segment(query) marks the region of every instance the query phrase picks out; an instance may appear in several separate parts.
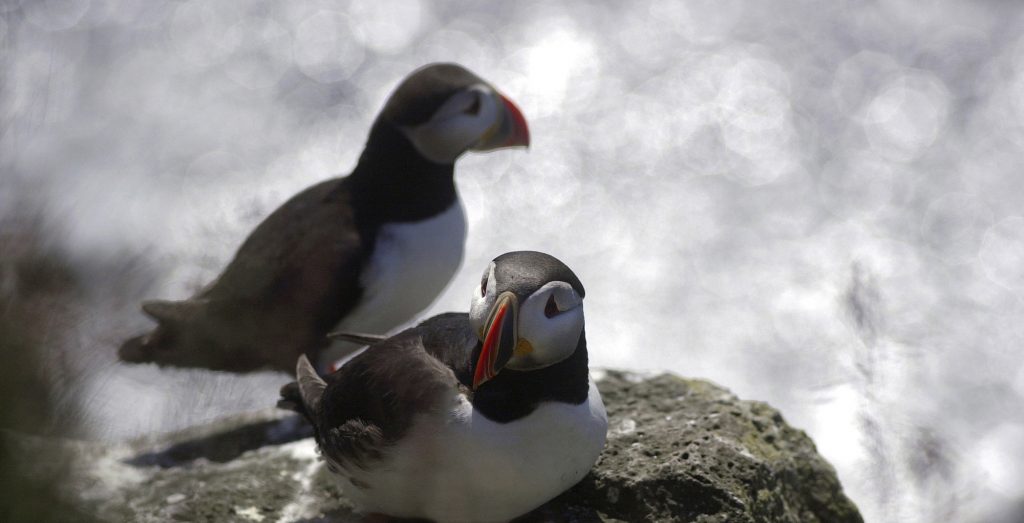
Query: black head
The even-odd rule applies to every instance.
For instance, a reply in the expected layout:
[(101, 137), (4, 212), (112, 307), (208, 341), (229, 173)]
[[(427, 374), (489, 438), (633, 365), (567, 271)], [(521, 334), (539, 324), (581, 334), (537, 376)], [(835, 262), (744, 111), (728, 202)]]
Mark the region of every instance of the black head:
[(533, 251), (516, 251), (496, 257), (486, 271), (474, 295), (469, 317), (482, 342), (482, 348), (474, 374), (474, 388), (492, 378), (504, 367), (520, 371), (538, 370), (558, 363), (572, 356), (578, 346), (584, 331), (583, 299), (585, 292), (577, 276), (561, 261), (547, 254)]
[(382, 118), (394, 124), (404, 126), (416, 126), (424, 123), (454, 94), (478, 84), (488, 85), (485, 81), (475, 74), (459, 65), (450, 63), (436, 63), (419, 68), (406, 77), (389, 97), (381, 114)]
[(497, 292), (512, 291), (524, 299), (544, 285), (550, 282), (565, 282), (576, 291), (582, 299), (585, 295), (585, 290), (581, 282), (572, 270), (558, 259), (548, 254), (536, 251), (513, 251), (499, 256), (493, 260), (496, 288)]
[(517, 107), (490, 84), (461, 66), (449, 63), (426, 65), (407, 76), (391, 95), (380, 115), (380, 122), (395, 127), (405, 135), (421, 155), (434, 163), (449, 164), (467, 150), (483, 151), (529, 144), (529, 134), (525, 119)]

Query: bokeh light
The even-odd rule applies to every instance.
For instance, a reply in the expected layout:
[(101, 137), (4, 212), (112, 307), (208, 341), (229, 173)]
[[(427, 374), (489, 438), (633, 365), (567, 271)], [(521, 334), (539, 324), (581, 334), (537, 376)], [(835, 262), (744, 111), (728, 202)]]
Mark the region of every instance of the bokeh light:
[(359, 28), (358, 38), (368, 49), (387, 54), (394, 54), (403, 50), (418, 37), (425, 22), (430, 16), (430, 7), (419, 0), (353, 0), (348, 7), (348, 11)]
[(459, 61), (492, 82), (523, 109), (534, 137), (530, 150), (468, 155), (458, 165), (457, 183), (470, 221), (466, 258), (455, 280), (427, 313), (465, 309), (480, 272), (494, 255), (512, 249), (545, 249), (569, 263), (587, 284), (587, 337), (594, 365), (712, 378), (747, 398), (771, 402), (814, 439), (870, 522), (1021, 521), (1024, 413), (1024, 217), (1024, 9), (1018, 3), (890, 0), (833, 3), (651, 0), (562, 4), (536, 1), (492, 3), (387, 0), (289, 1), (0, 0), (0, 60), (6, 73), (0, 85), (0, 219), (35, 205), (54, 226), (52, 239), (89, 286), (75, 309), (81, 320), (52, 347), (81, 372), (87, 437), (113, 439), (180, 428), (232, 412), (272, 405), (283, 376), (272, 373), (238, 376), (117, 365), (116, 342), (150, 324), (136, 309), (142, 298), (182, 298), (216, 275), (251, 228), (288, 197), (311, 184), (350, 170), (381, 104), (400, 77), (429, 61)]
[(985, 233), (979, 254), (979, 258), (988, 277), (998, 284), (1020, 293), (1024, 292), (1024, 217), (1012, 216), (1002, 220), (988, 229)]
[(919, 73), (907, 73), (899, 76), (883, 87), (864, 109), (863, 120), (866, 134), (873, 147), (885, 154), (911, 160), (918, 155), (922, 149), (934, 143), (945, 123), (949, 95), (943, 84), (932, 76)]
[(29, 21), (40, 28), (50, 31), (57, 31), (69, 29), (76, 26), (90, 8), (90, 0), (45, 0), (41, 1), (28, 1), (23, 7), (24, 12)]
[(296, 62), (301, 71), (311, 78), (323, 83), (331, 83), (347, 79), (362, 62), (364, 57), (363, 47), (355, 41), (360, 39), (354, 35), (359, 29), (344, 13), (320, 10), (310, 16), (297, 25), (293, 51)]

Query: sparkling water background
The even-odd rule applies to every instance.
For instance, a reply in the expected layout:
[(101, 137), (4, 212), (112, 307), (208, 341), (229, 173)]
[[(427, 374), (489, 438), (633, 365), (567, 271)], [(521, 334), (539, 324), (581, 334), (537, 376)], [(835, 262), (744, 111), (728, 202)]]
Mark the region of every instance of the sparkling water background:
[(1024, 7), (1018, 2), (926, 0), (740, 2), (725, 0), (550, 3), (538, 1), (493, 3), (380, 0), (322, 1), (2, 0), (0, 4), (0, 218), (30, 207), (45, 214), (53, 245), (69, 258), (87, 285), (76, 319), (55, 334), (52, 348), (78, 378), (66, 393), (82, 406), (86, 436), (113, 439), (178, 428), (231, 412), (270, 406), (285, 376), (268, 372), (245, 377), (116, 365), (117, 342), (149, 324), (135, 309), (140, 298), (182, 298), (219, 272), (247, 232), (285, 198), (318, 180), (350, 170), (386, 93), (410, 70), (430, 61), (459, 61), (495, 84), (523, 107), (534, 139), (530, 150), (467, 156), (458, 164), (457, 181), (471, 224), (462, 272), (429, 312), (467, 309), (470, 290), (493, 255), (526, 247), (551, 252), (573, 267), (587, 286), (588, 337), (593, 365), (705, 377), (781, 408), (789, 422), (810, 432), (868, 522), (1020, 522), (1024, 515)]

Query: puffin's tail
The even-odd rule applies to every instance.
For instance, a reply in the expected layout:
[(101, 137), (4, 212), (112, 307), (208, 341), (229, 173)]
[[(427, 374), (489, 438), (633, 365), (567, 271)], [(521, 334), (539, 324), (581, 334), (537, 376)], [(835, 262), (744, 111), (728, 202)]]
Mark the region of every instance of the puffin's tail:
[(292, 411), (300, 414), (305, 418), (310, 419), (310, 414), (307, 410), (299, 392), (299, 387), (297, 382), (291, 382), (281, 387), (280, 392), (280, 397), (275, 405), (279, 408)]
[(327, 384), (316, 372), (306, 355), (301, 355), (297, 361), (296, 370), (296, 381), (289, 383), (281, 388), (279, 400), (276, 405), (280, 408), (294, 411), (302, 415), (315, 425), (313, 417), (317, 411), (318, 406)]
[(133, 337), (125, 341), (121, 346), (118, 352), (119, 360), (130, 363), (142, 363), (153, 362), (161, 364), (168, 363), (164, 359), (168, 357), (172, 349), (176, 349), (180, 332), (188, 326), (193, 318), (202, 311), (206, 304), (205, 300), (192, 299), (179, 301), (154, 300), (144, 302), (141, 307), (143, 312), (159, 324), (148, 333)]
[(155, 331), (133, 337), (123, 342), (118, 352), (119, 359), (125, 362), (132, 363), (142, 363), (150, 361), (148, 355), (151, 351), (150, 342)]

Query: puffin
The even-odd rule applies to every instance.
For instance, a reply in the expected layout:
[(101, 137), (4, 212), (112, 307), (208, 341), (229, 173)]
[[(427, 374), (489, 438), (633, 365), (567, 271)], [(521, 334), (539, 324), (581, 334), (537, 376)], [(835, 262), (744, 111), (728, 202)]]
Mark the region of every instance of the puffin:
[(469, 313), (445, 313), (369, 346), (332, 373), (322, 378), (304, 355), (297, 360), (296, 381), (284, 386), (277, 406), (299, 412), (310, 421), (321, 456), (359, 510), (370, 515), (452, 522), (506, 521), (526, 513), (575, 485), (591, 470), (606, 442), (607, 417), (601, 396), (589, 374), (583, 310), (584, 287), (569, 267), (550, 254), (518, 250), (493, 259), (473, 293)]
[(454, 163), (465, 152), (529, 146), (529, 131), (523, 114), (509, 98), (466, 68), (449, 62), (424, 66), (407, 76), (390, 95), (371, 128), (363, 152), (350, 175), (317, 183), (286, 201), (254, 229), (219, 276), (187, 300), (147, 300), (140, 308), (158, 324), (151, 331), (124, 341), (118, 352), (121, 361), (239, 372), (273, 369), (291, 373), (299, 353), (311, 356), (325, 373), (331, 363), (355, 347), (338, 341), (333, 344), (324, 336), (333, 329), (386, 333), (407, 322), (432, 303), (455, 274), (462, 260), (467, 223), (454, 181)]

